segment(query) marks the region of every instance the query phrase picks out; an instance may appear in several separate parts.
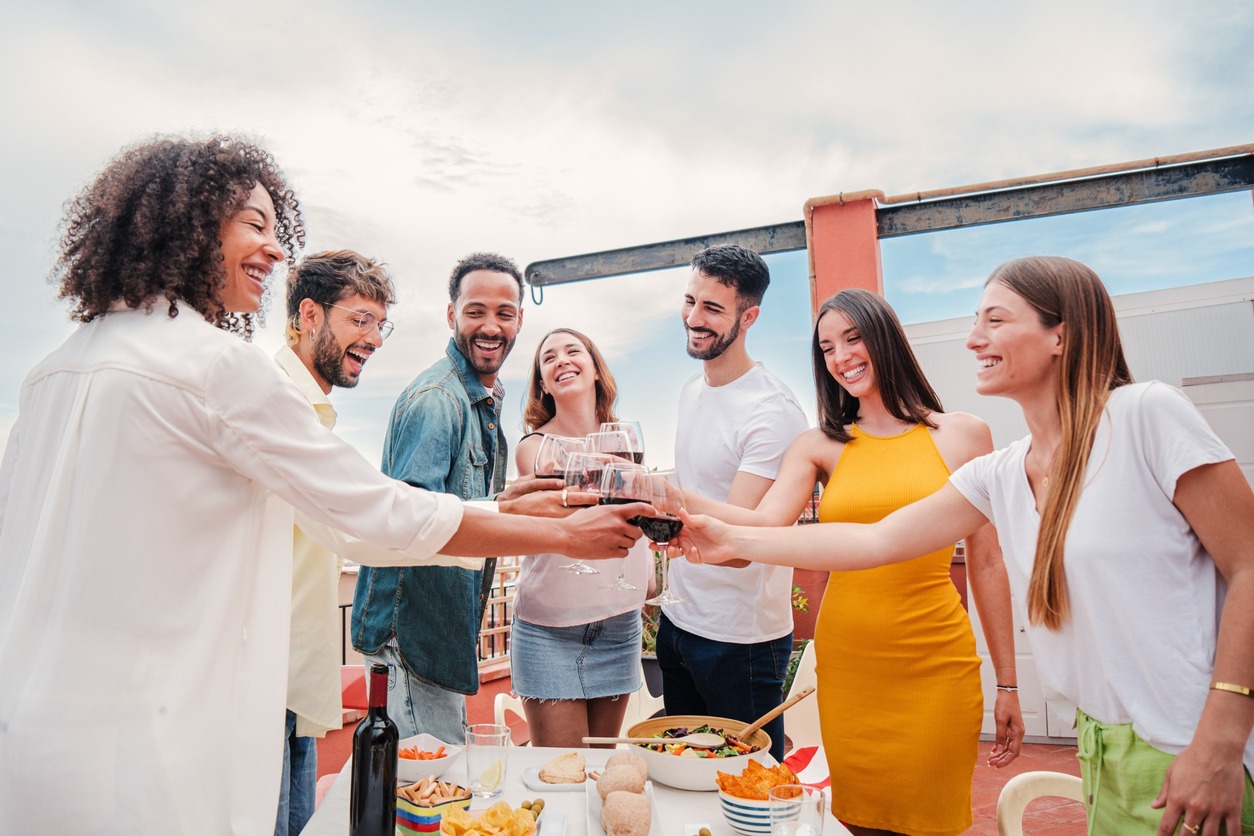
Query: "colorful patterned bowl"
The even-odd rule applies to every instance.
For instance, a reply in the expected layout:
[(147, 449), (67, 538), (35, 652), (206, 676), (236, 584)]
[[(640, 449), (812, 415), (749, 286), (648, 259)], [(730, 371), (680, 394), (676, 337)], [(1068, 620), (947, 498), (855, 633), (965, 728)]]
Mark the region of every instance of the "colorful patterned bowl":
[(439, 832), (444, 813), (453, 808), (469, 809), (472, 799), (469, 794), (469, 790), (465, 790), (467, 797), (434, 805), (411, 801), (398, 793), (396, 811), (396, 828), (398, 833), (404, 836), (423, 836)]

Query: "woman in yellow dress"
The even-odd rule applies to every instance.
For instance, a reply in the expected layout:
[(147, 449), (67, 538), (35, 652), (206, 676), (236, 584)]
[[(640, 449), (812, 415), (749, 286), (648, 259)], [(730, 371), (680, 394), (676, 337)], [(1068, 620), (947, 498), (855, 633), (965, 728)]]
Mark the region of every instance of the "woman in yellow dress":
[[(822, 737), (831, 776), (833, 814), (855, 834), (959, 834), (972, 825), (971, 787), (983, 710), (978, 658), (969, 620), (949, 576), (953, 545), (896, 565), (831, 575), (820, 610), (815, 638)], [(741, 525), (787, 525), (796, 520), (818, 481), (825, 485), (819, 509), (820, 521), (872, 522), (942, 487), (957, 467), (993, 449), (986, 423), (967, 413), (945, 413), (920, 368), (894, 312), (879, 295), (860, 290), (844, 290), (821, 305), (812, 344), (820, 426), (803, 434), (790, 446), (774, 485), (752, 511), (692, 497), (689, 509)], [(1008, 581), (991, 525), (966, 538), (968, 575), (997, 676), (996, 740), (988, 763), (1001, 768), (1016, 758), (1024, 730), (1017, 697)]]

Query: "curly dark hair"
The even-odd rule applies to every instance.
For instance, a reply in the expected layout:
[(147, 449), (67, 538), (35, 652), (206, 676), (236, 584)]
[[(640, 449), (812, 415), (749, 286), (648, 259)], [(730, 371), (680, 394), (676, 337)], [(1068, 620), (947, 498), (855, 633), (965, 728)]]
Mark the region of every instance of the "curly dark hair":
[(250, 339), (256, 326), (264, 323), (264, 314), (226, 312), (221, 300), (227, 277), (220, 241), (221, 222), (243, 205), (249, 193), (261, 183), (276, 206), (276, 233), (290, 267), (305, 239), (298, 201), (269, 152), (255, 145), (227, 135), (200, 139), (161, 137), (126, 148), (68, 205), (61, 229), (61, 249), (50, 279), (59, 286), (58, 298), (73, 300), (71, 319), (85, 323), (105, 314), (116, 301), (150, 310), (160, 296), (169, 302), (169, 317), (177, 316), (180, 300), (223, 328)]
[(523, 300), (524, 280), (520, 270), (512, 259), (498, 254), (485, 252), (477, 252), (469, 255), (459, 261), (452, 270), (448, 284), (450, 301), (456, 305), (462, 283), (466, 275), (477, 270), (483, 270), (507, 274), (513, 277), (519, 285), (519, 302)]

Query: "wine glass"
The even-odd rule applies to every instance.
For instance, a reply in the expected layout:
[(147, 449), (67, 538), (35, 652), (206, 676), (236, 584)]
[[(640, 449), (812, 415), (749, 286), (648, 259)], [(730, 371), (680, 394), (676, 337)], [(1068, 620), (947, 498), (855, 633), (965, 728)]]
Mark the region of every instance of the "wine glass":
[[(604, 504), (623, 504), (631, 502), (651, 502), (651, 492), (647, 469), (631, 462), (616, 460), (606, 466), (603, 476), (601, 490)], [(610, 588), (623, 591), (630, 591), (638, 589), (626, 579), (624, 573), (626, 562), (625, 558), (620, 560), (620, 570), (614, 582), (606, 585)], [(638, 525), (640, 517), (633, 517), (628, 521)]]
[(677, 472), (673, 469), (648, 472), (652, 505), (658, 516), (635, 518), (645, 535), (662, 549), (661, 568), (662, 589), (656, 596), (647, 600), (647, 604), (657, 605), (682, 602), (686, 600), (672, 591), (668, 585), (668, 564), (667, 547), (670, 541), (679, 534), (683, 525), (677, 514), (683, 506), (683, 493)]
[(533, 468), (533, 475), (539, 478), (564, 478), (568, 460), (571, 454), (586, 451), (585, 439), (553, 435), (544, 435), (538, 449)]
[[(586, 436), (587, 451), (611, 455), (637, 464), (637, 456), (631, 438), (626, 432), (620, 431), (593, 432)], [(642, 449), (638, 457), (642, 459), (643, 455)]]
[[(617, 461), (613, 456), (597, 453), (571, 453), (567, 460), (564, 479), (567, 489), (583, 492), (591, 492), (600, 494), (603, 473), (607, 465)], [(576, 558), (573, 563), (564, 565), (558, 568), (578, 574), (599, 574), (599, 570)]]
[(600, 432), (624, 432), (628, 437), (631, 460), (638, 464), (642, 464), (644, 456), (644, 438), (640, 423), (635, 421), (604, 422), (600, 426)]

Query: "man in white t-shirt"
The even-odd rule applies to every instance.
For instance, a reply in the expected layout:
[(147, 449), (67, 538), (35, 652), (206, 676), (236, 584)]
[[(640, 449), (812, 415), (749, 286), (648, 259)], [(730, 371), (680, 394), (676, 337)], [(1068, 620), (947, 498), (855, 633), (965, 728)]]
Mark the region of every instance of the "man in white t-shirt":
[[(744, 337), (759, 315), (761, 300), (769, 284), (769, 270), (759, 254), (738, 245), (711, 246), (694, 256), (683, 308), (688, 355), (703, 361), (703, 371), (685, 384), (680, 396), (674, 461), (684, 487), (716, 500), (750, 508), (755, 507), (775, 479), (786, 448), (807, 426), (806, 416), (789, 388), (748, 355)], [(656, 640), (667, 714), (706, 714), (746, 721), (755, 720), (782, 702), (782, 686), (792, 645), (791, 568), (754, 564), (744, 568), (693, 564), (677, 559), (670, 566), (669, 586), (684, 602), (664, 605)], [(765, 727), (772, 740), (772, 755), (781, 762), (785, 751), (782, 716)]]

